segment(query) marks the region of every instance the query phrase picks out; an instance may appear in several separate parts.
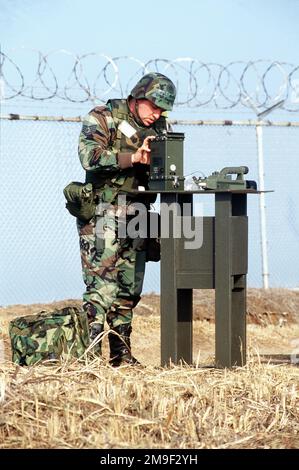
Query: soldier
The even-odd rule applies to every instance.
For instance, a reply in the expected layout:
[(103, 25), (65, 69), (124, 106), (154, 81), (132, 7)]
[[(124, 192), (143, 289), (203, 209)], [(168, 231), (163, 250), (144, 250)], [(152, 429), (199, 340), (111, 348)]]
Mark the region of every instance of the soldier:
[[(96, 215), (87, 223), (77, 219), (83, 275), (86, 288), (83, 298), (83, 308), (87, 312), (90, 328), (91, 341), (104, 330), (105, 317), (110, 328), (108, 337), (110, 349), (110, 363), (114, 366), (125, 364), (139, 364), (131, 353), (130, 337), (133, 309), (138, 303), (142, 289), (146, 258), (146, 252), (128, 237), (121, 240), (118, 236), (120, 211), (116, 201), (121, 193), (126, 195), (125, 211), (128, 215), (135, 201), (143, 202), (147, 208), (152, 200), (142, 192), (133, 194), (131, 191), (141, 186), (148, 190), (148, 174), (150, 159), (150, 141), (159, 133), (166, 129), (166, 121), (162, 112), (172, 110), (176, 92), (175, 86), (169, 78), (159, 73), (149, 73), (142, 77), (132, 90), (127, 99), (111, 99), (103, 106), (96, 106), (85, 118), (79, 140), (79, 155), (81, 163), (86, 172), (86, 182), (91, 183), (99, 199)], [(96, 352), (101, 353), (100, 346)]]

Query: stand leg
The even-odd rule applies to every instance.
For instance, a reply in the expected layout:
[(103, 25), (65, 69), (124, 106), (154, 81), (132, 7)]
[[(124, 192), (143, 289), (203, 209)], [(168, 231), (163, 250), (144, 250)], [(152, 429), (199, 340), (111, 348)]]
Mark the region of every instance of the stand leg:
[[(174, 218), (181, 223), (181, 219), (176, 219), (182, 214), (183, 204), (189, 202), (192, 206), (192, 195), (183, 196), (173, 193), (161, 194), (161, 205), (163, 204), (161, 212), (161, 225), (162, 229), (161, 238), (161, 363), (163, 367), (171, 362), (176, 364), (181, 360), (189, 364), (192, 363), (192, 289), (177, 289), (176, 276), (178, 268), (177, 264), (178, 260), (178, 245), (173, 228), (174, 226)], [(163, 224), (168, 222), (169, 232), (169, 237), (163, 237)], [(170, 209), (172, 204), (172, 210), (165, 211), (166, 208)]]
[(246, 215), (246, 194), (216, 193), (215, 198), (215, 304), (216, 353), (216, 366), (221, 367), (231, 367), (236, 365), (241, 366), (245, 364), (246, 358), (246, 273), (242, 274), (234, 275), (233, 270), (233, 243), (232, 245), (233, 232), (232, 216), (241, 215)]
[[(248, 242), (247, 207), (247, 194), (232, 194), (232, 216), (246, 216), (246, 233), (238, 238), (238, 242), (235, 247), (239, 255), (243, 255), (246, 267), (241, 274), (233, 276), (232, 303), (232, 365), (242, 366), (246, 364), (246, 353), (247, 349), (246, 330), (246, 281), (248, 254)], [(241, 253), (243, 249), (246, 253)]]

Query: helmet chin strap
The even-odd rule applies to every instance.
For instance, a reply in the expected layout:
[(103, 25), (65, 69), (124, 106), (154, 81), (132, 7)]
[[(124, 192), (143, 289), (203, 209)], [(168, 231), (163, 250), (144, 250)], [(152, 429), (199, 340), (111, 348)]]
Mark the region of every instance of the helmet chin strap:
[(139, 104), (137, 99), (135, 99), (134, 108), (134, 113), (136, 118), (137, 124), (141, 125), (142, 127), (146, 127), (142, 121), (140, 117), (139, 110)]
[(137, 99), (133, 98), (134, 100), (134, 110), (133, 112), (134, 118), (137, 124), (143, 127), (148, 127), (146, 126), (145, 126), (140, 117), (138, 107), (139, 109), (139, 104)]

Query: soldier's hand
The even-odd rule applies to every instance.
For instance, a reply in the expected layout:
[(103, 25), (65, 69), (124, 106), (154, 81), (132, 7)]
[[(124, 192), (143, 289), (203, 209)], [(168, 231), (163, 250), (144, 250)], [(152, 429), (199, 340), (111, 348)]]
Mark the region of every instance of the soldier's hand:
[(156, 136), (149, 136), (144, 139), (143, 143), (132, 156), (132, 163), (150, 164), (150, 151), (151, 153), (150, 145), (150, 141), (151, 141), (156, 138), (154, 137)]

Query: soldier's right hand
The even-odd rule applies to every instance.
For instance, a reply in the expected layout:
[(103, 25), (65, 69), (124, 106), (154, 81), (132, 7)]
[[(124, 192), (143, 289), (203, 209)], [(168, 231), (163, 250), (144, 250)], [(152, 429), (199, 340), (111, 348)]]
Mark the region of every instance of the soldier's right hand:
[(144, 139), (142, 146), (138, 148), (136, 152), (132, 155), (132, 163), (138, 163), (150, 165), (150, 153), (151, 149), (150, 148), (150, 141), (156, 138), (154, 137), (156, 136), (149, 136)]

